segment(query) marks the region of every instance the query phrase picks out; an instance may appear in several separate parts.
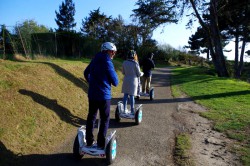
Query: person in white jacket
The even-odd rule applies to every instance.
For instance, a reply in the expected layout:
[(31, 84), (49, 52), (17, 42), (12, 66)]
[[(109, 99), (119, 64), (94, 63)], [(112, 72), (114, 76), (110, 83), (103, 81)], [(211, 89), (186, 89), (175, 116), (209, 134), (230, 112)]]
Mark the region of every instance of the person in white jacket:
[(138, 62), (138, 58), (135, 50), (130, 50), (127, 57), (127, 60), (124, 61), (122, 65), (122, 72), (124, 75), (123, 83), (122, 88), (122, 93), (124, 93), (123, 102), (125, 112), (127, 110), (127, 106), (128, 96), (130, 100), (131, 110), (131, 114), (134, 114), (134, 109), (135, 99), (134, 99), (137, 94), (140, 78), (143, 74), (144, 73), (140, 71), (140, 67)]

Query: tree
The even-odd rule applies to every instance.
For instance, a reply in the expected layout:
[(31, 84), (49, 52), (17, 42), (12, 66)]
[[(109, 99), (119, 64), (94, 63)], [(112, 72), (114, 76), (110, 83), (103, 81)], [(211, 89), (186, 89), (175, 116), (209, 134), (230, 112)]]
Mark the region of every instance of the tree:
[[(221, 35), (219, 30), (219, 26), (218, 17), (220, 14), (220, 8), (223, 3), (220, 3), (224, 0), (217, 1), (217, 0), (174, 0), (175, 1), (167, 0), (138, 0), (137, 4), (140, 6), (139, 9), (143, 9), (145, 10), (138, 10), (138, 9), (134, 10), (137, 17), (139, 17), (142, 23), (148, 23), (145, 25), (149, 25), (149, 29), (168, 22), (177, 22), (179, 18), (183, 16), (185, 8), (192, 8), (194, 13), (191, 13), (191, 16), (195, 16), (198, 20), (204, 30), (205, 30), (209, 37), (208, 43), (212, 58), (213, 63), (218, 74), (218, 76), (224, 77), (228, 77), (229, 75), (225, 64), (225, 60), (221, 43)], [(209, 13), (210, 17), (208, 22), (205, 22), (202, 18), (202, 14)], [(164, 16), (170, 19), (157, 19), (158, 17), (161, 18)], [(150, 5), (154, 3), (156, 7), (154, 9), (154, 5)], [(135, 12), (138, 11), (138, 14)]]
[(132, 49), (136, 50), (138, 48), (139, 42), (138, 27), (132, 24), (125, 25), (123, 18), (119, 15), (118, 18), (115, 18), (110, 21), (108, 28), (108, 36), (110, 40), (110, 41), (114, 41), (119, 49), (119, 54), (122, 56), (120, 57), (126, 58), (128, 50)]
[[(218, 76), (223, 77), (228, 77), (229, 75), (226, 67), (225, 58), (223, 53), (222, 40), (222, 36), (221, 32), (219, 28), (219, 15), (222, 14), (221, 10), (219, 9), (223, 8), (223, 0), (217, 1), (219, 0), (211, 0), (207, 1), (205, 0), (203, 1), (189, 0), (190, 3), (185, 4), (192, 8), (194, 12), (193, 14), (198, 20), (200, 24), (205, 31), (208, 35), (208, 42), (209, 48), (214, 66), (217, 72)], [(203, 20), (201, 12), (202, 13), (206, 13), (210, 16), (209, 17), (207, 22)]]
[(7, 58), (6, 53), (7, 55), (9, 54), (13, 54), (15, 50), (14, 50), (12, 41), (11, 39), (11, 35), (9, 31), (7, 30), (5, 25), (1, 25), (0, 36), (0, 50), (2, 50), (3, 54), (3, 59), (6, 59)]
[(156, 0), (138, 0), (136, 4), (137, 6), (138, 4), (138, 8), (133, 10), (134, 14), (130, 16), (134, 17), (134, 21), (138, 20), (138, 27), (140, 27), (140, 33), (142, 37), (142, 43), (144, 43), (152, 37), (152, 34), (155, 29), (161, 25), (165, 24), (166, 23), (177, 23), (178, 19), (177, 18), (178, 16), (176, 12), (175, 7), (176, 4), (172, 3), (172, 1)]
[(15, 41), (13, 41), (15, 46), (16, 46), (18, 50), (23, 50), (25, 55), (31, 54), (32, 50), (31, 49), (31, 34), (36, 33), (44, 33), (49, 32), (49, 30), (46, 26), (42, 25), (38, 25), (38, 23), (34, 20), (25, 20), (25, 21), (16, 25), (14, 31), (15, 31), (15, 35), (20, 37), (17, 39), (16, 37)]
[(63, 4), (59, 6), (59, 12), (55, 11), (56, 15), (56, 19), (55, 20), (58, 26), (57, 32), (58, 31), (65, 31), (70, 32), (68, 31), (73, 31), (73, 29), (76, 25), (75, 21), (74, 23), (75, 8), (75, 4), (71, 1), (73, 0), (64, 0), (66, 1), (61, 3)]
[(99, 39), (103, 41), (107, 40), (108, 36), (108, 32), (107, 30), (109, 25), (112, 18), (111, 16), (106, 16), (103, 12), (101, 15), (100, 10), (100, 8), (97, 8), (99, 9), (90, 12), (89, 17), (85, 17), (85, 20), (82, 20), (82, 26), (81, 31), (82, 31), (84, 35), (91, 37), (95, 39)]
[[(231, 37), (230, 39), (234, 39), (235, 46), (235, 50), (234, 71), (234, 77), (239, 79), (243, 70), (244, 59), (245, 47), (247, 42), (250, 42), (250, 34), (249, 36), (250, 30), (250, 19), (249, 21), (250, 13), (250, 1), (246, 0), (236, 1), (238, 0), (229, 0), (227, 4), (225, 5), (224, 9), (224, 13), (225, 13), (221, 20), (225, 20), (226, 21), (225, 30), (227, 34), (227, 35)], [(239, 52), (239, 47), (241, 50), (240, 54)], [(241, 42), (241, 47), (240, 45)]]
[(209, 60), (209, 56), (208, 41), (208, 37), (204, 30), (203, 31), (202, 27), (198, 27), (196, 32), (195, 33), (195, 34), (190, 37), (189, 38), (189, 42), (188, 40), (189, 46), (186, 46), (186, 48), (190, 48), (192, 51), (193, 52), (194, 52), (199, 55), (201, 53), (207, 53), (207, 60)]
[[(249, 6), (250, 1), (246, 0), (239, 1), (235, 0), (221, 0), (217, 2), (216, 13), (209, 12), (211, 7), (208, 4), (208, 12), (202, 15), (204, 26), (200, 29), (204, 29), (205, 34), (209, 34), (210, 41), (214, 42), (215, 38), (210, 35), (217, 31), (212, 31), (216, 27), (219, 32), (220, 42), (216, 42), (222, 46), (222, 48), (231, 41), (235, 41), (235, 51), (234, 70), (234, 74), (235, 78), (239, 78), (243, 69), (243, 63), (244, 51), (246, 42), (250, 41), (246, 38), (249, 38), (249, 11), (250, 11)], [(217, 22), (214, 28), (210, 27), (215, 24), (211, 24), (212, 22), (211, 18), (216, 16), (212, 16), (211, 13), (214, 15), (216, 14)], [(241, 52), (239, 56), (239, 48), (241, 48)], [(240, 42), (243, 44), (239, 47)], [(216, 49), (214, 54), (217, 55)], [(213, 46), (212, 49), (217, 47)], [(227, 51), (226, 49), (222, 51)]]

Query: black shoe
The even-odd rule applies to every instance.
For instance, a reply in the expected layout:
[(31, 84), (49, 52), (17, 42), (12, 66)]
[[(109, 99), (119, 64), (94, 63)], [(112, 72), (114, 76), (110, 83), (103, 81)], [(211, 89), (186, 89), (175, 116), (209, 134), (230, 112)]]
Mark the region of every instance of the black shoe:
[(90, 148), (94, 146), (95, 145), (95, 141), (94, 140), (91, 144), (87, 144), (86, 147)]

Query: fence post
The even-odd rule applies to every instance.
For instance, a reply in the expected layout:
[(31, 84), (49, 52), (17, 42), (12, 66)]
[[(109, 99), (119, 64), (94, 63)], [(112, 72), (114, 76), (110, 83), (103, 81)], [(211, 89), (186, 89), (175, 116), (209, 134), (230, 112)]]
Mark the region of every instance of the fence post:
[(5, 50), (5, 33), (4, 29), (5, 31), (5, 27), (6, 26), (2, 25), (2, 31), (3, 35), (2, 33), (3, 43), (3, 59), (6, 59)]
[(56, 31), (55, 33), (55, 46), (56, 56), (57, 58), (57, 40)]
[(25, 54), (25, 55), (27, 59), (27, 54), (25, 46), (23, 42), (21, 34), (18, 26), (17, 27), (21, 41)]

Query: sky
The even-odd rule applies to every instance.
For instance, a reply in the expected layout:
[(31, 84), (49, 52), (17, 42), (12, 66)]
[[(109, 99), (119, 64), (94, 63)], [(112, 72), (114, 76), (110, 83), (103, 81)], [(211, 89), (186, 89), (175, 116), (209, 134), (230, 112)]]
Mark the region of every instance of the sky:
[[(32, 20), (36, 21), (39, 25), (43, 25), (49, 28), (54, 29), (58, 27), (55, 21), (56, 16), (55, 11), (59, 12), (59, 6), (65, 1), (63, 0), (5, 0), (0, 0), (0, 25), (4, 24), (8, 27), (14, 27), (17, 23), (21, 23), (26, 20)], [(112, 16), (112, 18), (116, 18), (120, 14), (127, 24), (132, 22), (130, 16), (133, 12), (131, 11), (139, 6), (135, 6), (136, 0), (88, 0), (87, 2), (83, 0), (72, 0), (75, 4), (75, 8), (76, 12), (74, 17), (77, 24), (76, 31), (80, 31), (81, 23), (84, 18), (89, 16), (90, 11), (100, 8), (100, 12), (108, 16)], [(179, 49), (188, 44), (188, 40), (191, 35), (195, 33), (198, 24), (192, 29), (186, 29), (187, 18), (183, 18), (181, 22), (177, 24), (167, 24), (163, 27), (159, 27), (153, 34), (153, 39), (157, 40), (159, 44), (168, 44), (177, 49)], [(228, 59), (233, 59), (233, 56), (228, 56)], [(233, 54), (233, 52), (226, 54)]]

